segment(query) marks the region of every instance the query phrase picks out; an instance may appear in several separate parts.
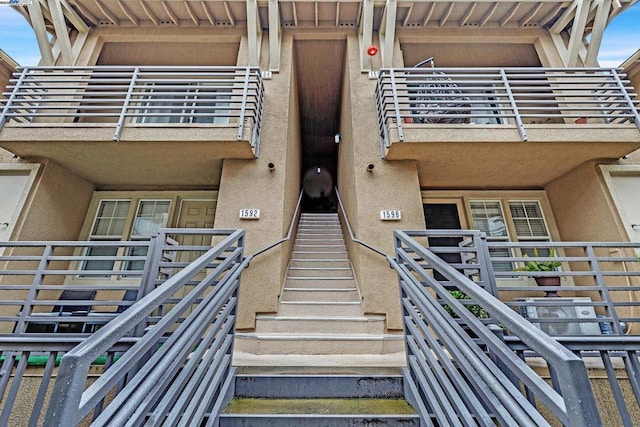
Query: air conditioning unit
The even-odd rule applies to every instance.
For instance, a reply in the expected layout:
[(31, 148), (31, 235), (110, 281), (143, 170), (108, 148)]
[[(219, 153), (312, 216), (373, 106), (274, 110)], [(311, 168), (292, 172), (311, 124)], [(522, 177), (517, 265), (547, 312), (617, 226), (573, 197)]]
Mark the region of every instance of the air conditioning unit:
[[(579, 305), (573, 305), (577, 303), (591, 302), (591, 299), (587, 297), (577, 297), (575, 298), (521, 298), (517, 300), (525, 303), (526, 305), (520, 306), (520, 312), (523, 317), (527, 318), (537, 327), (549, 335), (601, 335), (600, 323), (596, 322), (581, 322), (580, 319), (598, 319), (593, 306)], [(535, 319), (549, 319), (549, 321), (541, 322), (536, 322)], [(552, 321), (552, 319), (557, 319), (557, 321)]]

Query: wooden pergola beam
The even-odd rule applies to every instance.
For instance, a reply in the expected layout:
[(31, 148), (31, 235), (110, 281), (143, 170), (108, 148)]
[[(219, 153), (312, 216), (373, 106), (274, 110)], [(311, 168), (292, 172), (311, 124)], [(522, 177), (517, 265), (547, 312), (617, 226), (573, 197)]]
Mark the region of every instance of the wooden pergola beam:
[(374, 4), (374, 0), (363, 0), (362, 17), (360, 24), (360, 45), (361, 67), (361, 71), (366, 72), (371, 71), (371, 60), (367, 53), (367, 48), (372, 44), (373, 36), (373, 26)]
[(52, 65), (54, 61), (52, 47), (49, 40), (41, 7), (39, 3), (34, 3), (26, 5), (28, 10), (41, 56), (41, 65)]
[(269, 70), (271, 71), (278, 72), (280, 64), (281, 40), (281, 23), (279, 9), (279, 0), (269, 0), (268, 5), (269, 29)]
[(69, 30), (66, 23), (65, 18), (60, 1), (56, 0), (47, 0), (57, 38), (57, 43), (59, 44), (63, 65), (73, 65), (74, 60), (72, 51), (72, 47), (69, 35)]

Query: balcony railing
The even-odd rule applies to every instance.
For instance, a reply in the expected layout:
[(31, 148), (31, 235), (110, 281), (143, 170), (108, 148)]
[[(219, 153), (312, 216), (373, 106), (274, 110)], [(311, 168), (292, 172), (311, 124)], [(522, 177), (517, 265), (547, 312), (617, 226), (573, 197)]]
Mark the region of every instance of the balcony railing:
[[(612, 425), (633, 426), (640, 403), (640, 300), (640, 243), (618, 242), (508, 242), (487, 241), (485, 234), (475, 230), (427, 230), (423, 231), (409, 231), (399, 236), (404, 248), (410, 240), (414, 260), (405, 261), (431, 274), (431, 270), (438, 273), (439, 280), (421, 279), (424, 283), (437, 291), (440, 304), (445, 304), (457, 313), (459, 323), (466, 327), (479, 320), (486, 325), (503, 324), (497, 331), (504, 341), (518, 356), (536, 368), (547, 369), (549, 377), (556, 390), (560, 391), (563, 386), (559, 370), (540, 348), (526, 342), (526, 337), (496, 314), (483, 298), (490, 294), (497, 298), (513, 311), (528, 320), (527, 329), (545, 333), (584, 361), (587, 368), (597, 368), (597, 377), (590, 384), (602, 401), (615, 402), (616, 410), (605, 412), (603, 406), (598, 407), (602, 416), (608, 416)], [(556, 271), (520, 271), (529, 262), (543, 262), (551, 259), (561, 264)], [(536, 285), (535, 277), (560, 277), (559, 284), (550, 286)], [(430, 240), (444, 237), (459, 241), (458, 245), (436, 246), (437, 240)], [(452, 296), (440, 290), (459, 290), (465, 293), (461, 299), (452, 301)], [(460, 312), (454, 307), (469, 307), (475, 314), (482, 313), (482, 319), (473, 319), (469, 310)], [(443, 260), (437, 262), (430, 258), (430, 253), (443, 258), (452, 271), (441, 267)], [(531, 400), (539, 391), (528, 389), (525, 396)], [(476, 286), (470, 289), (467, 285), (472, 283)]]
[[(244, 231), (200, 229), (164, 229), (148, 242), (0, 242), (0, 286), (1, 291), (0, 358), (3, 374), (0, 378), (0, 425), (42, 425), (69, 426), (92, 421), (99, 425), (144, 419), (151, 412), (161, 420), (188, 419), (196, 425), (220, 411), (235, 369), (230, 366), (240, 275), (248, 263), (243, 254)], [(194, 399), (175, 401), (174, 397), (181, 393)], [(34, 367), (38, 375), (30, 377)]]
[(43, 123), (54, 126), (61, 125), (101, 124), (115, 127), (113, 141), (119, 141), (125, 126), (191, 126), (236, 127), (238, 140), (247, 139), (246, 130), (251, 130), (248, 138), (257, 152), (259, 143), (264, 96), (261, 74), (259, 68), (245, 67), (95, 66), (91, 67), (29, 67), (19, 68), (4, 94), (7, 98), (6, 104), (0, 116), (0, 131), (7, 122), (28, 123)]
[(617, 69), (585, 68), (405, 68), (380, 70), (376, 91), (379, 132), (383, 156), (391, 144), (390, 127), (397, 127), (397, 140), (404, 141), (404, 127), (408, 124), (440, 124), (515, 125), (523, 141), (527, 141), (527, 124), (590, 122), (606, 124), (634, 123), (640, 131), (640, 117), (632, 88), (625, 76)]

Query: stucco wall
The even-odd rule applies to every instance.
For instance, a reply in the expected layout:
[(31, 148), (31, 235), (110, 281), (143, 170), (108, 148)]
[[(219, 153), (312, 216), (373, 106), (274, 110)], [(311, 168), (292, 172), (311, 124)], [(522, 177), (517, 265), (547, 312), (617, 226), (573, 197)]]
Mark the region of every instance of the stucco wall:
[[(293, 194), (298, 192), (294, 189), (285, 189), (285, 184), (294, 180), (296, 176), (295, 168), (299, 168), (299, 160), (288, 156), (286, 140), (289, 134), (289, 120), (284, 120), (295, 107), (290, 104), (293, 38), (285, 35), (282, 41), (280, 72), (264, 82), (265, 96), (270, 102), (265, 103), (261, 141), (261, 153), (259, 158), (252, 160), (224, 160), (214, 228), (234, 229), (245, 228), (247, 235), (245, 252), (249, 255), (282, 238), (287, 231)], [(253, 260), (247, 271), (243, 273), (237, 323), (238, 329), (254, 328), (256, 312), (277, 312), (277, 302), (284, 274), (282, 257), (287, 257), (289, 253), (279, 246)], [(261, 218), (257, 220), (239, 220), (240, 208), (256, 208), (261, 210)], [(246, 57), (245, 45), (240, 45), (239, 62)], [(277, 165), (276, 170), (271, 172), (267, 165), (271, 162)], [(289, 160), (295, 169), (288, 175)]]
[(545, 187), (562, 241), (627, 241), (626, 235), (615, 212), (612, 201), (598, 167), (598, 163), (594, 161), (585, 163), (559, 178), (551, 182)]
[[(348, 36), (348, 49), (349, 81), (348, 88), (351, 101), (352, 152), (351, 165), (352, 170), (346, 173), (347, 179), (352, 172), (353, 193), (345, 192), (345, 201), (350, 219), (357, 215), (357, 221), (352, 220), (356, 237), (391, 255), (394, 251), (393, 231), (397, 229), (407, 229), (424, 228), (420, 191), (416, 164), (412, 161), (384, 161), (380, 157), (374, 94), (376, 81), (364, 78), (360, 70), (359, 43), (356, 33)], [(360, 248), (358, 257), (353, 260), (357, 267), (359, 285), (362, 293), (365, 313), (383, 313), (387, 315), (387, 328), (398, 329), (402, 328), (398, 285), (396, 276), (380, 256), (370, 251)], [(402, 221), (380, 221), (379, 212), (386, 209), (400, 209), (402, 213)], [(370, 173), (367, 169), (367, 164), (374, 164), (374, 169)], [(341, 183), (344, 187), (350, 183)], [(357, 193), (357, 200), (352, 199)], [(346, 166), (341, 162), (341, 168)]]

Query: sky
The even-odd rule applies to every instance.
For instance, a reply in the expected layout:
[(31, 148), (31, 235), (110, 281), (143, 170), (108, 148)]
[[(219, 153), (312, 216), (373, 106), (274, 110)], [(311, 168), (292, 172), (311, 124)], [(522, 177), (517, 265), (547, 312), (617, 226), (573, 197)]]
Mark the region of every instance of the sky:
[[(640, 47), (640, 1), (638, 3), (615, 18), (605, 32), (598, 59), (602, 67), (617, 67)], [(10, 7), (0, 5), (0, 48), (4, 51), (21, 65), (36, 65), (40, 57), (34, 34), (24, 18)]]

